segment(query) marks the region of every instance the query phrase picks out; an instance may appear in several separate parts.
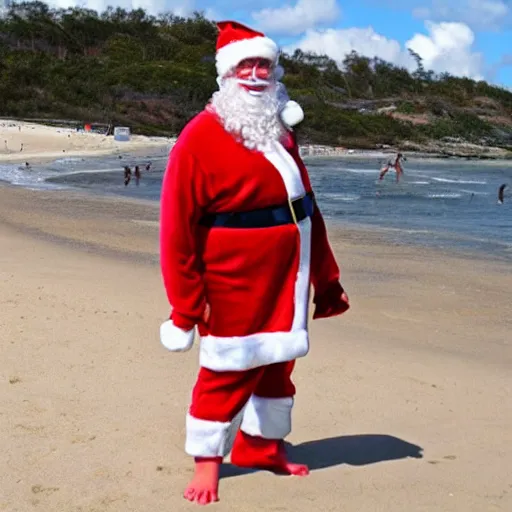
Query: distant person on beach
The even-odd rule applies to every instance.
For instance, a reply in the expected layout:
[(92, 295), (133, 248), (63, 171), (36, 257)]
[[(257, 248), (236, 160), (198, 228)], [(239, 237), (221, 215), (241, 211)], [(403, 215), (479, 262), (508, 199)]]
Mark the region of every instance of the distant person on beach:
[[(289, 461), (284, 440), (292, 430), (291, 420), (295, 391), (292, 375), (296, 359), (308, 354), (308, 308), (311, 284), (314, 291), (313, 320), (341, 315), (349, 309), (349, 299), (340, 282), (340, 271), (329, 242), (325, 223), (315, 197), (286, 109), (297, 105), (279, 102), (275, 72), (279, 53), (278, 45), (265, 35), (233, 21), (217, 23), (219, 31), (216, 58), (219, 90), (214, 93), (209, 104), (184, 127), (171, 151), (162, 183), (160, 221), (160, 259), (162, 275), (171, 313), (160, 329), (160, 340), (168, 350), (182, 352), (191, 350), (198, 330), (200, 342), (200, 368), (187, 412), (185, 452), (194, 459), (195, 472), (184, 493), (185, 499), (203, 505), (218, 501), (219, 473), (223, 458), (231, 451), (231, 464), (241, 467), (263, 468), (281, 474), (306, 476), (309, 467)], [(235, 495), (231, 510), (241, 508), (243, 499)]]
[(394, 161), (389, 160), (387, 164), (381, 170), (379, 176), (379, 181), (383, 180), (386, 173), (392, 168), (396, 171), (396, 182), (398, 183), (401, 175), (403, 174), (403, 168), (401, 164), (402, 161), (406, 161), (406, 158), (401, 154), (403, 153), (398, 153)]
[(150, 171), (152, 163), (150, 161), (145, 167), (146, 172), (147, 171)]
[(124, 169), (124, 183), (125, 187), (128, 185), (131, 179), (131, 169), (129, 166), (125, 166)]
[(136, 186), (139, 186), (140, 179), (141, 177), (141, 173), (138, 165), (136, 165), (134, 170), (134, 174)]
[(503, 204), (504, 202), (504, 193), (505, 189), (507, 186), (507, 184), (503, 184), (499, 187), (498, 192), (498, 202), (499, 204)]

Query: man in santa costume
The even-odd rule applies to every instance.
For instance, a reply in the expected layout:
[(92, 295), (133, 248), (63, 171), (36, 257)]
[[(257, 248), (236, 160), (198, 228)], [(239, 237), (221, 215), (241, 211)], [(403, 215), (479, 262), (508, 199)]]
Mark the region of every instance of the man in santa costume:
[(339, 281), (340, 273), (328, 241), (325, 224), (314, 197), (307, 171), (300, 157), (292, 127), (304, 117), (300, 106), (288, 98), (281, 84), (277, 44), (263, 34), (235, 22), (219, 22), (216, 60), (219, 88), (206, 108), (185, 126), (172, 150), (164, 177), (161, 200), (161, 265), (164, 283), (172, 312), (160, 331), (162, 344), (173, 352), (191, 349), (197, 329), (200, 340), (200, 368), (186, 419), (186, 452), (195, 458), (195, 474), (183, 496), (202, 505), (218, 500), (219, 466), (231, 448), (232, 420), (243, 415), (232, 447), (231, 462), (237, 466), (263, 468), (279, 473), (307, 475), (308, 467), (288, 461), (283, 440), (291, 432), (291, 415), (295, 392), (291, 377), (296, 358), (305, 356), (309, 349), (307, 324), (310, 284), (314, 289), (315, 319), (341, 314), (349, 308), (348, 298)]

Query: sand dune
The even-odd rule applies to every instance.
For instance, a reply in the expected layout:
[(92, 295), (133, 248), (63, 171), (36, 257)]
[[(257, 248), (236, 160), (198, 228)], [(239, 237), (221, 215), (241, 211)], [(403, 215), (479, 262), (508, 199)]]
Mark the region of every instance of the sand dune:
[[(221, 483), (221, 502), (210, 510), (235, 511), (479, 512), (512, 510), (512, 362), (510, 304), (512, 277), (509, 265), (390, 245), (371, 232), (331, 229), (331, 236), (354, 307), (341, 318), (312, 322), (312, 352), (298, 362), (295, 380), (298, 390), (290, 450), (294, 458), (309, 463), (313, 471), (307, 479), (278, 477), (262, 471), (249, 474), (226, 465)], [(158, 342), (158, 325), (168, 312), (158, 269), (157, 207), (148, 203), (86, 197), (80, 193), (36, 192), (0, 186), (0, 329), (2, 343), (0, 401), (0, 511), (127, 512), (197, 510), (180, 497), (191, 472), (191, 460), (183, 453), (184, 417), (197, 368), (197, 347), (187, 354), (169, 354)]]

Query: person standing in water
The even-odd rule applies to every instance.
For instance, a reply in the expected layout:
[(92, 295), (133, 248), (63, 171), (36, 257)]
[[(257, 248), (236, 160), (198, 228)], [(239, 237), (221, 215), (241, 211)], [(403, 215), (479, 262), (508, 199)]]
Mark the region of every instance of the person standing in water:
[(131, 179), (131, 169), (129, 166), (125, 166), (124, 169), (124, 183), (125, 187), (128, 185)]
[(136, 182), (136, 186), (139, 186), (140, 178), (141, 178), (141, 174), (140, 169), (138, 165), (135, 166), (134, 174)]
[(498, 192), (498, 204), (503, 204), (504, 202), (504, 191), (507, 186), (507, 184), (503, 184), (499, 187)]
[(396, 173), (396, 180), (398, 184), (400, 177), (403, 173), (403, 168), (401, 164), (402, 161), (406, 161), (406, 158), (399, 151), (393, 163), (390, 159), (387, 164), (387, 165), (382, 168), (379, 175), (379, 181), (383, 180), (384, 176), (391, 169), (389, 168), (394, 168)]

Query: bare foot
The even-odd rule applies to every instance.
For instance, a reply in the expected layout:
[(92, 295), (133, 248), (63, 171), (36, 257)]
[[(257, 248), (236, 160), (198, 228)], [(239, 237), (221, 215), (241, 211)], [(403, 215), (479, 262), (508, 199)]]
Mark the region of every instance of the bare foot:
[(309, 475), (309, 469), (307, 465), (303, 464), (293, 463), (282, 461), (281, 466), (281, 471), (286, 474), (297, 476), (305, 476)]
[(223, 458), (217, 457), (207, 458), (195, 457), (195, 473), (193, 478), (185, 490), (184, 494), (184, 498), (192, 502), (202, 505), (206, 505), (218, 501), (219, 469)]
[(249, 467), (272, 471), (279, 474), (283, 474), (299, 476), (306, 476), (310, 473), (307, 465), (289, 462), (287, 456), (283, 440), (269, 439), (248, 435), (241, 431), (239, 431), (236, 438), (231, 456), (231, 463), (240, 467)]
[(277, 474), (299, 476), (309, 476), (309, 469), (307, 465), (288, 462), (284, 460), (276, 462), (275, 464), (264, 466), (251, 466), (259, 469), (271, 471)]

